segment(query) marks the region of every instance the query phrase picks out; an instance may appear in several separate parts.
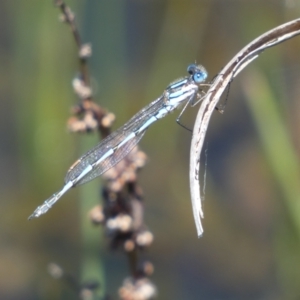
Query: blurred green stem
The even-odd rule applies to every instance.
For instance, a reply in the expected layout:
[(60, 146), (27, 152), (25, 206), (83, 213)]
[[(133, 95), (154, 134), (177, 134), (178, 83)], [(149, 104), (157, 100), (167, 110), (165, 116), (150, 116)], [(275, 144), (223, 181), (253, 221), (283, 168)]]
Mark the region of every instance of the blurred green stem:
[(257, 128), (271, 169), (277, 182), (278, 188), (281, 192), (287, 208), (300, 236), (300, 177), (299, 160), (296, 154), (290, 139), (288, 129), (285, 124), (280, 113), (280, 107), (274, 99), (277, 99), (272, 93), (271, 88), (262, 74), (253, 71), (244, 82), (244, 87), (247, 97), (247, 103), (254, 119), (255, 124)]
[[(94, 72), (97, 70), (112, 70), (115, 63), (118, 71), (114, 73), (114, 84), (117, 82), (118, 88), (122, 83), (124, 78), (120, 66), (125, 66), (125, 61), (122, 56), (118, 57), (114, 56), (115, 53), (124, 53), (125, 45), (125, 29), (124, 20), (125, 6), (123, 2), (115, 1), (104, 2), (100, 1), (96, 3), (88, 1), (86, 1), (85, 8), (84, 33), (84, 37), (93, 39), (93, 44), (92, 46), (94, 55), (89, 62), (92, 66)], [(90, 210), (95, 206), (99, 204), (101, 196), (100, 191), (99, 180), (96, 180), (81, 188), (80, 201), (81, 228), (82, 232), (82, 282), (92, 279), (101, 283), (101, 295), (106, 294), (104, 270), (101, 257), (101, 246), (103, 233), (102, 228), (94, 227), (87, 215)], [(104, 102), (104, 97), (103, 93), (98, 93), (96, 101), (98, 105), (104, 107), (108, 104)], [(106, 85), (105, 80), (107, 76), (98, 74), (96, 80), (100, 86)], [(88, 147), (82, 144), (81, 153), (96, 145), (100, 141), (95, 139)], [(119, 34), (111, 35), (110, 26), (112, 26), (112, 18), (114, 30)], [(111, 92), (118, 91), (118, 89), (113, 88)], [(107, 68), (105, 64), (109, 64), (111, 68)], [(96, 50), (99, 43), (99, 52)], [(116, 98), (110, 94), (111, 99)], [(108, 110), (111, 107), (107, 106)], [(113, 84), (111, 81), (109, 85)]]
[[(291, 141), (289, 131), (282, 117), (283, 113), (280, 113), (279, 101), (276, 101), (276, 97), (272, 92), (271, 88), (266, 79), (261, 73), (248, 71), (249, 74), (243, 84), (247, 97), (247, 102), (255, 122), (272, 173), (276, 180), (277, 188), (280, 193), (279, 199), (282, 199), (285, 210), (280, 209), (281, 213), (280, 218), (276, 218), (275, 230), (276, 234), (275, 239), (275, 252), (277, 267), (278, 282), (284, 293), (286, 299), (298, 299), (300, 292), (298, 279), (300, 275), (300, 270), (295, 266), (299, 265), (300, 237), (300, 176), (299, 161)], [(284, 217), (285, 222), (281, 222)]]

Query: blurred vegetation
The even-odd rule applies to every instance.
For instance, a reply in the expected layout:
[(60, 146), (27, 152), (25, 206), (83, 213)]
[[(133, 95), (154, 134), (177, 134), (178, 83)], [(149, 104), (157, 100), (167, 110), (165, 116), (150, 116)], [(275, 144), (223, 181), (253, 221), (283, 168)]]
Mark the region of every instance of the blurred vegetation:
[[(266, 51), (232, 83), (225, 114), (216, 113), (210, 125), (207, 138), (208, 157), (206, 198), (204, 204), (204, 238), (197, 240), (189, 197), (188, 172), (190, 134), (175, 124), (176, 112), (150, 128), (140, 145), (149, 157), (149, 163), (139, 176), (145, 194), (146, 220), (155, 237), (153, 247), (145, 254), (154, 262), (155, 270), (153, 280), (157, 285), (160, 299), (299, 299), (300, 232), (299, 191), (300, 108), (299, 95), (300, 78), (299, 65), (300, 38), (296, 38)], [(29, 223), (26, 219), (33, 209), (62, 185), (66, 170), (77, 157), (97, 141), (95, 136), (74, 136), (67, 133), (66, 124), (70, 108), (77, 100), (71, 89), (71, 81), (77, 71), (76, 49), (68, 27), (58, 21), (59, 12), (53, 5), (52, 0), (0, 1), (0, 61), (1, 133), (0, 162), (1, 166), (0, 293), (0, 299), (74, 299), (74, 294), (60, 282), (53, 279), (47, 274), (46, 265), (54, 260), (79, 279), (100, 279), (106, 290), (114, 296), (128, 270), (124, 256), (107, 251), (101, 228), (90, 228), (91, 237), (82, 234), (82, 223), (89, 210), (98, 199), (100, 180), (71, 191), (46, 215)], [(93, 54), (90, 65), (98, 103), (116, 114), (116, 127), (120, 126), (144, 106), (159, 96), (170, 82), (186, 74), (187, 65), (196, 61), (204, 65), (212, 78), (236, 52), (263, 32), (299, 16), (300, 4), (295, 0), (163, 0), (105, 0), (91, 1), (67, 0), (76, 15), (85, 42), (92, 42)], [(182, 121), (191, 128), (197, 109), (189, 109)], [(94, 261), (86, 262), (91, 248)]]

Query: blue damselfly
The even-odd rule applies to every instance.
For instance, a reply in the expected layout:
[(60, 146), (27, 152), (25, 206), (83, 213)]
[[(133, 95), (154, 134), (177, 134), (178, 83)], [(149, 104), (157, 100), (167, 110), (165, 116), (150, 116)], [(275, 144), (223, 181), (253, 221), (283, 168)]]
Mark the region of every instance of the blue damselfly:
[(177, 120), (177, 122), (188, 104), (194, 105), (201, 100), (201, 91), (200, 87), (206, 85), (203, 83), (207, 77), (207, 73), (204, 67), (200, 65), (190, 64), (187, 70), (190, 75), (175, 81), (168, 86), (160, 97), (151, 103), (136, 114), (130, 120), (117, 130), (104, 139), (95, 147), (89, 151), (76, 161), (68, 171), (65, 178), (65, 184), (61, 190), (54, 194), (33, 212), (29, 219), (36, 218), (45, 213), (71, 188), (87, 182), (104, 173), (115, 165), (127, 155), (140, 140), (143, 136), (147, 128), (153, 123), (162, 118), (171, 112), (181, 104), (185, 103), (185, 105)]

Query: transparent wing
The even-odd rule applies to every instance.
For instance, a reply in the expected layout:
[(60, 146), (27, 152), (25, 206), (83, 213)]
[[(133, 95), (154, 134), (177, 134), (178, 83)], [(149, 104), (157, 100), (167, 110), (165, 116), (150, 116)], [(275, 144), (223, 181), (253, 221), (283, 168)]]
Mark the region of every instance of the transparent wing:
[(137, 144), (143, 136), (145, 132), (146, 131), (143, 131), (137, 136), (130, 140), (115, 151), (113, 155), (104, 160), (99, 164), (89, 173), (75, 185), (80, 185), (90, 181), (98, 176), (99, 176), (114, 166), (124, 158)]
[[(151, 103), (135, 115), (126, 123), (120, 128), (101, 141), (100, 143), (81, 157), (68, 171), (65, 178), (65, 183), (75, 180), (87, 166), (92, 165), (104, 155), (108, 151), (117, 146), (131, 133), (134, 132), (162, 107), (164, 103), (164, 98), (163, 95)], [(98, 165), (88, 174), (75, 185), (79, 185), (87, 182), (102, 174), (115, 165), (127, 155), (140, 140), (144, 136), (145, 130), (138, 135), (132, 138), (118, 149), (110, 156)]]

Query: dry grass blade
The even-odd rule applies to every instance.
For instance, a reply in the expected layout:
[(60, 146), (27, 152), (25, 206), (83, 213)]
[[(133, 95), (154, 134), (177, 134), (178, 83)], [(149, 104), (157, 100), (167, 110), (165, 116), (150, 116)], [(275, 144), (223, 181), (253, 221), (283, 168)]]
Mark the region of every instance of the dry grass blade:
[(233, 79), (241, 71), (256, 58), (266, 49), (276, 45), (300, 34), (300, 19), (297, 19), (279, 26), (265, 33), (250, 43), (235, 55), (229, 63), (222, 69), (213, 82), (202, 102), (194, 125), (193, 134), (191, 145), (190, 158), (190, 186), (192, 206), (198, 237), (199, 237), (203, 234), (203, 230), (201, 222), (203, 215), (200, 190), (199, 174), (200, 168), (200, 156), (209, 122), (212, 114), (222, 94), (228, 85)]

